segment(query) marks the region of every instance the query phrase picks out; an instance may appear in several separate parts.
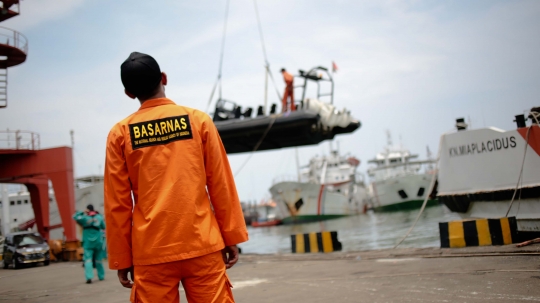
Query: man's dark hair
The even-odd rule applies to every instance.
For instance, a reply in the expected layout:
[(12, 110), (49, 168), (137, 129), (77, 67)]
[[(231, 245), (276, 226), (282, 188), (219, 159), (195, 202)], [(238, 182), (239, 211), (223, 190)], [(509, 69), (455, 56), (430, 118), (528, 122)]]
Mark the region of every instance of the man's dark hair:
[(87, 205), (87, 209), (90, 211), (94, 211), (94, 208), (92, 204), (88, 204), (90, 205)]
[(285, 72), (286, 70), (287, 69), (283, 68), (282, 67), (281, 72)]
[(121, 64), (121, 79), (125, 89), (130, 93), (136, 96), (139, 100), (143, 100), (155, 94), (160, 87), (161, 79), (162, 79), (160, 67), (155, 59), (149, 55), (137, 52), (132, 52), (128, 58)]

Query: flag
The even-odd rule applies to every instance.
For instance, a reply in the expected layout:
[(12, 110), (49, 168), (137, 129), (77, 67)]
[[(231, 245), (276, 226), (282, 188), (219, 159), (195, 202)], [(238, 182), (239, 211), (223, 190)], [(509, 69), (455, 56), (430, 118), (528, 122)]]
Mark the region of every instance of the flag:
[(334, 61), (332, 61), (332, 72), (335, 73), (338, 71), (338, 67)]

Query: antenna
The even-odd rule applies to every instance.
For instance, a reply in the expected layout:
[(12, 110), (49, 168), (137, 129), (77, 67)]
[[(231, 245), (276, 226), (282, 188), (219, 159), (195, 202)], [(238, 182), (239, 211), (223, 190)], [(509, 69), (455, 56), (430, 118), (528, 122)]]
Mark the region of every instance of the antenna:
[(70, 130), (71, 144), (72, 150), (74, 147), (74, 130), (72, 130), (74, 129)]
[(392, 144), (392, 139), (390, 130), (387, 129), (386, 132), (387, 140), (387, 144), (390, 148), (391, 147), (393, 143)]

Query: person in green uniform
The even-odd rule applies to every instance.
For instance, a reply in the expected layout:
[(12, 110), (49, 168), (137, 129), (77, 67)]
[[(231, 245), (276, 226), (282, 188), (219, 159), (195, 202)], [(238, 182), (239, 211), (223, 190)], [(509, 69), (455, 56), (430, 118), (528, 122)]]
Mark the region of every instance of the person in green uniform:
[(83, 228), (83, 239), (82, 237), (84, 252), (84, 256), (83, 256), (86, 280), (86, 283), (91, 284), (94, 276), (93, 269), (93, 260), (95, 260), (95, 267), (96, 267), (99, 280), (103, 280), (105, 277), (105, 273), (102, 261), (104, 257), (104, 251), (103, 231), (105, 228), (104, 217), (94, 209), (93, 205), (89, 204), (85, 211), (77, 211), (73, 217), (78, 224)]

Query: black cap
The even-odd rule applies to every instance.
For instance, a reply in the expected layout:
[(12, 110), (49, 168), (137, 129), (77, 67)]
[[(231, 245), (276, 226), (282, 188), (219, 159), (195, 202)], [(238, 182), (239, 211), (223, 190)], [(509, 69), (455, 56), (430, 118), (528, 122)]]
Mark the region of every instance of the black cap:
[(127, 91), (138, 96), (150, 93), (157, 87), (161, 80), (161, 70), (156, 60), (149, 55), (137, 52), (132, 52), (128, 58), (121, 64), (121, 79), (124, 86)]
[(90, 211), (94, 211), (94, 208), (92, 204), (88, 204), (90, 205), (87, 205), (87, 209)]

